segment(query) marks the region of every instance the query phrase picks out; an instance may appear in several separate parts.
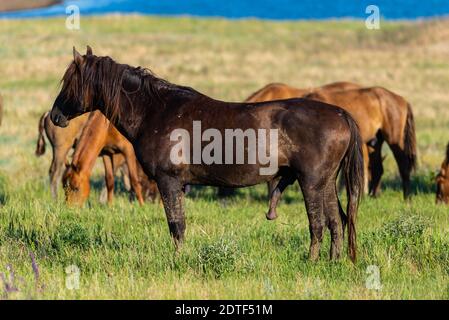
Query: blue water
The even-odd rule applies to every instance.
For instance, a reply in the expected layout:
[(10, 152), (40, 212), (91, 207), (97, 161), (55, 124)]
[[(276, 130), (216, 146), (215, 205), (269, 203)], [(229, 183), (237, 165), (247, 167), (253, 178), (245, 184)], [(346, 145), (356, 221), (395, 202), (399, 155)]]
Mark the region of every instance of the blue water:
[(381, 15), (384, 19), (413, 19), (449, 15), (449, 0), (258, 0), (131, 0), (80, 0), (76, 1), (65, 1), (61, 4), (46, 8), (6, 13), (0, 13), (0, 18), (28, 18), (58, 16), (66, 14), (66, 6), (70, 4), (77, 4), (80, 9), (81, 15), (98, 15), (111, 13), (161, 15), (184, 15), (235, 18), (246, 18), (251, 17), (255, 18), (281, 20), (314, 19), (345, 18), (367, 18), (365, 11), (368, 5), (374, 4), (379, 7)]

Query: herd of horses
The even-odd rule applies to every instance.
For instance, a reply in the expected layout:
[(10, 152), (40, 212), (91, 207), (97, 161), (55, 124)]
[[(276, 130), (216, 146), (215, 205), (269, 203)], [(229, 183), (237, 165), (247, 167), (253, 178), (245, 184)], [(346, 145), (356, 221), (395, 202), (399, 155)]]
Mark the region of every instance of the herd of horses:
[[(105, 173), (106, 190), (102, 195), (109, 204), (113, 200), (114, 179), (120, 171), (126, 187), (142, 205), (145, 200), (155, 201), (159, 196), (164, 206), (169, 228), (177, 250), (183, 242), (185, 230), (184, 197), (189, 185), (207, 185), (219, 187), (222, 193), (237, 188), (267, 183), (269, 187), (269, 206), (266, 217), (271, 220), (277, 217), (276, 208), (286, 187), (298, 181), (302, 191), (308, 217), (311, 241), (309, 255), (311, 260), (318, 259), (325, 228), (330, 230), (331, 240), (330, 259), (338, 259), (342, 254), (345, 229), (348, 234), (348, 252), (352, 261), (356, 261), (356, 225), (358, 205), (363, 193), (379, 197), (383, 170), (382, 144), (386, 142), (394, 155), (402, 182), (404, 199), (411, 197), (411, 174), (416, 167), (417, 158), (415, 124), (411, 105), (402, 97), (382, 87), (365, 87), (351, 82), (337, 82), (314, 88), (300, 89), (273, 82), (254, 93), (241, 103), (231, 103), (215, 100), (189, 87), (179, 86), (157, 77), (148, 69), (118, 63), (108, 56), (96, 56), (89, 46), (84, 56), (73, 48), (73, 60), (62, 77), (62, 87), (51, 110), (40, 117), (36, 155), (41, 156), (45, 151), (44, 131), (52, 147), (53, 157), (50, 169), (51, 194), (56, 198), (58, 194), (58, 185), (62, 181), (66, 201), (70, 204), (82, 205), (88, 198), (90, 190), (90, 176), (97, 158), (102, 157)], [(192, 121), (201, 121), (202, 129), (213, 129), (223, 133), (227, 128), (252, 129), (277, 129), (279, 133), (278, 150), (278, 170), (274, 174), (260, 175), (261, 164), (173, 163), (170, 159), (170, 152), (173, 145), (169, 135), (174, 129), (183, 128), (192, 135)], [(437, 180), (437, 202), (449, 203), (449, 145)], [(341, 176), (347, 192), (346, 214), (340, 202), (337, 176)], [(68, 155), (73, 148), (73, 155), (70, 161)]]

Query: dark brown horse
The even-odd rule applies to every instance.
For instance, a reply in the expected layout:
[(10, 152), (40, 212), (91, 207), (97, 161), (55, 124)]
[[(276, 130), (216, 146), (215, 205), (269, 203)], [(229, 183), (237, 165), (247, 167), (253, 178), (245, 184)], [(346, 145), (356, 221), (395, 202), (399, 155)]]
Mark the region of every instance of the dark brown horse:
[[(54, 104), (51, 114), (52, 121), (59, 126), (67, 126), (70, 120), (86, 112), (98, 109), (115, 124), (120, 131), (133, 145), (138, 159), (147, 175), (155, 178), (163, 201), (170, 231), (177, 249), (183, 240), (185, 231), (184, 196), (183, 188), (187, 184), (197, 184), (227, 187), (245, 187), (269, 181), (278, 176), (282, 178), (270, 198), (270, 210), (274, 210), (281, 194), (288, 185), (298, 180), (303, 192), (310, 225), (311, 242), (309, 255), (312, 260), (318, 259), (325, 226), (331, 230), (331, 259), (339, 259), (343, 245), (343, 236), (346, 216), (339, 202), (336, 187), (336, 177), (341, 169), (346, 177), (348, 198), (348, 222), (349, 254), (352, 260), (356, 260), (356, 217), (363, 186), (363, 162), (360, 135), (356, 123), (348, 113), (340, 108), (320, 102), (302, 99), (295, 99), (262, 103), (230, 103), (214, 100), (188, 87), (178, 86), (156, 77), (148, 70), (117, 63), (109, 57), (94, 56), (89, 46), (86, 55), (82, 56), (74, 49), (74, 59), (64, 74), (62, 88)], [(239, 149), (258, 150), (258, 160), (249, 150), (246, 161), (239, 161)], [(237, 143), (234, 135), (238, 132), (247, 132), (247, 144)], [(257, 131), (258, 136), (257, 143), (249, 137)], [(223, 144), (220, 140), (231, 135), (231, 139)]]
[(443, 203), (445, 204), (449, 204), (449, 142), (446, 148), (446, 155), (444, 160), (442, 163), (440, 171), (437, 176), (436, 179), (436, 184), (437, 188), (436, 193), (436, 203), (439, 204)]
[[(63, 177), (63, 184), (66, 197), (66, 201), (70, 204), (82, 205), (88, 198), (90, 191), (90, 178), (92, 170), (98, 157), (102, 157), (105, 169), (105, 182), (107, 190), (107, 202), (111, 203), (113, 198), (114, 190), (114, 172), (125, 162), (126, 164), (131, 186), (140, 204), (144, 201), (143, 195), (148, 196), (151, 200), (155, 199), (157, 189), (154, 182), (148, 181), (136, 159), (133, 147), (104, 116), (101, 112), (96, 111), (91, 114), (79, 139), (74, 153), (72, 162), (68, 165)], [(142, 191), (142, 185), (146, 188)]]
[[(362, 139), (366, 144), (364, 148), (365, 168), (366, 172), (370, 169), (369, 193), (377, 197), (380, 187), (381, 177), (383, 173), (382, 145), (384, 141), (388, 144), (395, 158), (402, 181), (404, 198), (408, 198), (410, 194), (410, 176), (416, 165), (417, 156), (415, 126), (412, 109), (409, 103), (402, 97), (382, 87), (365, 88), (334, 92), (324, 91), (317, 91), (305, 96), (306, 98), (337, 105), (349, 112), (358, 123)], [(373, 148), (372, 152), (367, 151), (369, 146)]]

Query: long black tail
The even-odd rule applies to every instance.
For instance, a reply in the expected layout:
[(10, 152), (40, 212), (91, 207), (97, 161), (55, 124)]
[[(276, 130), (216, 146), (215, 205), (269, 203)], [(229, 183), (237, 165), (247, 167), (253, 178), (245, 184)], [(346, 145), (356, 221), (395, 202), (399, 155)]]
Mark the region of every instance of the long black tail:
[(39, 121), (38, 130), (38, 137), (36, 149), (35, 154), (36, 156), (40, 156), (44, 154), (45, 152), (46, 143), (45, 141), (44, 134), (45, 124), (45, 120), (49, 113), (50, 112), (45, 112), (41, 117)]
[(362, 140), (360, 135), (358, 126), (353, 118), (348, 114), (345, 115), (350, 129), (351, 136), (349, 145), (346, 154), (344, 158), (343, 171), (345, 177), (348, 202), (347, 203), (348, 225), (348, 252), (351, 259), (354, 263), (356, 260), (357, 245), (356, 226), (358, 207), (363, 191), (364, 185), (364, 166), (362, 148)]
[(416, 139), (415, 124), (412, 109), (410, 103), (407, 106), (407, 115), (406, 124), (404, 130), (404, 150), (411, 170), (415, 170), (417, 165), (417, 160)]

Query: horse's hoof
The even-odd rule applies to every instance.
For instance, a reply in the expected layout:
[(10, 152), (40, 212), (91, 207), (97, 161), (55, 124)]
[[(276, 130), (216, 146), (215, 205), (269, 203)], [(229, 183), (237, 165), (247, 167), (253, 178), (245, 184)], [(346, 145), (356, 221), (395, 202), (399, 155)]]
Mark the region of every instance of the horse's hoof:
[(277, 214), (276, 211), (272, 210), (270, 210), (266, 215), (267, 220), (275, 220), (277, 218)]

